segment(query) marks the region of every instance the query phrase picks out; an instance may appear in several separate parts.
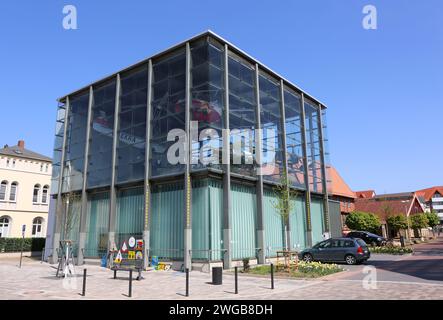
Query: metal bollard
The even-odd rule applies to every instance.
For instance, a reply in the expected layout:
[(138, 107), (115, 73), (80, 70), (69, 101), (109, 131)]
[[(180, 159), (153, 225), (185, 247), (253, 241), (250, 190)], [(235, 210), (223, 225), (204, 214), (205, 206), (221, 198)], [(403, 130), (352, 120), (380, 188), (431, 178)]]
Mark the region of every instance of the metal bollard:
[(235, 294), (238, 294), (238, 268), (239, 267), (235, 266)]
[(185, 271), (186, 273), (186, 295), (188, 298), (189, 294), (189, 270), (187, 267)]
[(274, 289), (274, 266), (271, 262), (271, 289)]
[(87, 269), (85, 268), (83, 272), (83, 281), (82, 292), (82, 296), (85, 296), (86, 286), (86, 281)]
[(129, 290), (128, 297), (132, 297), (132, 270), (130, 270), (129, 273)]

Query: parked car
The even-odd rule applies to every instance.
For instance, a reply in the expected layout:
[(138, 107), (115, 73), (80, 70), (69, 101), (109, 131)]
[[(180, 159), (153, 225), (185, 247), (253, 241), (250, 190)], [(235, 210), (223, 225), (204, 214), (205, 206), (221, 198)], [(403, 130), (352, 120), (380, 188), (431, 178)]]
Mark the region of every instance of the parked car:
[(325, 262), (344, 262), (347, 264), (352, 265), (364, 262), (370, 258), (370, 253), (366, 244), (363, 240), (355, 238), (332, 238), (318, 243), (311, 248), (305, 249), (299, 254), (299, 258), (306, 262), (316, 261)]
[(382, 246), (386, 245), (387, 241), (387, 239), (378, 235), (365, 231), (350, 231), (346, 236), (346, 237), (355, 238), (359, 238), (366, 242), (367, 245), (376, 246)]

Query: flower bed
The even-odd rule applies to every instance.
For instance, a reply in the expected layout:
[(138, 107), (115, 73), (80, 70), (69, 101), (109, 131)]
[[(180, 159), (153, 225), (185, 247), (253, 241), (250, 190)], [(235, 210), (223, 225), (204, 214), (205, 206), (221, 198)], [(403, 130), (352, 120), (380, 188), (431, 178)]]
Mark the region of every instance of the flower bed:
[[(278, 271), (275, 270), (275, 275), (280, 276), (284, 276), (300, 278), (316, 278), (343, 271), (342, 268), (335, 264), (325, 264), (318, 262), (309, 262), (299, 261), (297, 269), (292, 268), (289, 272), (284, 270)], [(262, 275), (266, 275), (270, 274), (270, 265), (264, 265), (252, 268), (245, 273)]]
[(409, 247), (391, 247), (385, 246), (387, 247), (372, 247), (369, 249), (371, 253), (386, 254), (401, 255), (413, 253), (413, 249)]

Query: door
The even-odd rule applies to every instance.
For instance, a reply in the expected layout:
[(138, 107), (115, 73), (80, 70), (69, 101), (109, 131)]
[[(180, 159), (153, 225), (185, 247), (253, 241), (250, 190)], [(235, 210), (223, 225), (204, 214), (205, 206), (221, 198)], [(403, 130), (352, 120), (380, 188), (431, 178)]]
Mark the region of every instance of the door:
[(344, 243), (345, 243), (345, 240), (337, 239), (331, 241), (331, 247), (328, 251), (328, 260), (331, 261), (342, 261), (344, 260), (345, 252), (346, 251)]
[(321, 242), (316, 246), (316, 250), (314, 253), (314, 258), (315, 260), (326, 261), (328, 260), (330, 254), (329, 251), (331, 248), (331, 240), (327, 240), (322, 242)]

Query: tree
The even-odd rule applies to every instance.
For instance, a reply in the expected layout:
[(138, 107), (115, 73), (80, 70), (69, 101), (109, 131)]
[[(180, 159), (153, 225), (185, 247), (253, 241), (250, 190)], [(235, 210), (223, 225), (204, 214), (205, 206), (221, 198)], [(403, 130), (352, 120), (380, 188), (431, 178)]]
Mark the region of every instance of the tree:
[(289, 240), (290, 236), (288, 232), (289, 218), (291, 212), (294, 206), (294, 200), (297, 196), (298, 192), (290, 187), (289, 181), (286, 173), (283, 173), (280, 180), (280, 183), (276, 185), (273, 189), (276, 200), (272, 202), (273, 206), (278, 212), (282, 220), (284, 229), (286, 245), (286, 249), (290, 251), (289, 244)]
[(412, 228), (416, 231), (418, 231), (418, 233), (421, 237), (421, 229), (424, 228), (428, 227), (428, 220), (425, 214), (415, 214), (410, 217), (410, 223)]
[(438, 214), (434, 211), (426, 213), (423, 214), (426, 216), (428, 222), (428, 226), (432, 228), (433, 228), (441, 223), (440, 222)]
[(400, 230), (404, 230), (408, 228), (408, 223), (407, 219), (404, 215), (398, 214), (400, 215), (395, 215), (389, 216), (386, 220), (389, 226), (394, 232), (396, 235)]
[(347, 216), (346, 221), (346, 225), (351, 229), (356, 230), (367, 231), (375, 233), (378, 233), (381, 224), (380, 223), (379, 218), (375, 215), (371, 213), (361, 212), (352, 212)]

